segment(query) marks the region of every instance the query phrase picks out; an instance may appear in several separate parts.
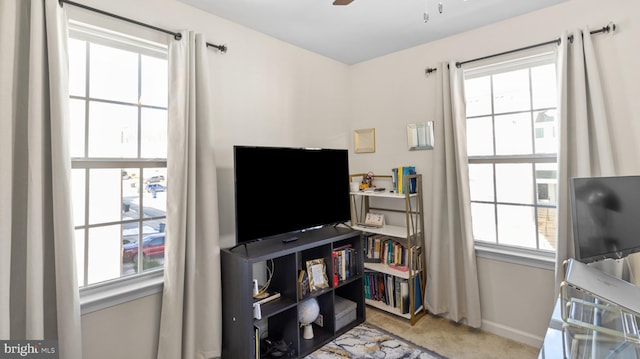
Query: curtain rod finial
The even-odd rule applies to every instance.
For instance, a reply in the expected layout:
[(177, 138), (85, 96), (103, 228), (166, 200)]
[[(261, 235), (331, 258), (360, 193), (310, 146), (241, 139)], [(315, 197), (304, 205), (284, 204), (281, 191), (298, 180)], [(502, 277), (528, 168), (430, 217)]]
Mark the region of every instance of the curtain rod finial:
[(226, 44), (220, 45), (218, 45), (210, 43), (207, 42), (206, 45), (208, 47), (213, 47), (217, 49), (219, 51), (223, 53), (226, 53), (228, 49)]

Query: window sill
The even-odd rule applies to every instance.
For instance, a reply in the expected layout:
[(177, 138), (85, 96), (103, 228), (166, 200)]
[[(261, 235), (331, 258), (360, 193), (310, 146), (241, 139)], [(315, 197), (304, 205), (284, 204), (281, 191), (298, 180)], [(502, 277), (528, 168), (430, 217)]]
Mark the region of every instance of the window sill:
[(120, 280), (95, 286), (80, 290), (80, 294), (81, 314), (83, 315), (104, 309), (147, 296), (162, 292), (164, 278), (163, 271), (159, 271), (140, 277)]
[(547, 270), (555, 271), (555, 253), (508, 247), (504, 246), (475, 242), (475, 246), (476, 256), (482, 258), (505, 262)]

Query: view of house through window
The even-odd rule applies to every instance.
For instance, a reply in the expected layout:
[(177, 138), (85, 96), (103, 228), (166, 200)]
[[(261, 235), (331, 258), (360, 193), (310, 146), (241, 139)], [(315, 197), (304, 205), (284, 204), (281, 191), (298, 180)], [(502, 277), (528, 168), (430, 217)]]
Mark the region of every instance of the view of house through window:
[(79, 286), (83, 287), (125, 277), (132, 277), (163, 268), (164, 261), (164, 235), (166, 228), (167, 158), (167, 126), (168, 76), (166, 47), (137, 39), (72, 23), (70, 27), (69, 49), (72, 177), (72, 189)]
[(557, 160), (556, 74), (553, 53), (546, 53), (515, 60), (465, 70), (465, 90), (467, 109), (467, 137), (473, 233), (475, 241), (537, 250), (552, 251), (556, 250)]

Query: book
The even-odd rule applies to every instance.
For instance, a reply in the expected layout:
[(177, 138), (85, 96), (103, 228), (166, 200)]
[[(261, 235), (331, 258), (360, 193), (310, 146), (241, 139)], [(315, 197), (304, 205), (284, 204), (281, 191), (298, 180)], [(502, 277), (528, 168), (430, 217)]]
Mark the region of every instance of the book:
[(260, 359), (261, 355), (260, 348), (260, 329), (259, 327), (254, 325), (254, 333), (255, 357), (256, 359)]
[(253, 301), (254, 304), (264, 304), (276, 299), (280, 298), (281, 294), (279, 292), (273, 291), (266, 291), (261, 294), (254, 296)]
[(334, 250), (332, 253), (333, 273), (333, 287), (337, 287), (339, 283), (339, 275), (340, 277), (339, 268), (339, 251)]
[(308, 276), (306, 270), (303, 269), (299, 271), (298, 282), (298, 297), (300, 300), (305, 298), (306, 296), (309, 292), (309, 281)]
[(398, 194), (403, 194), (407, 192), (407, 186), (408, 188), (408, 193), (415, 193), (416, 189), (416, 179), (414, 178), (409, 180), (409, 182), (406, 182), (406, 176), (416, 174), (415, 166), (399, 166), (399, 167), (392, 169), (394, 181), (396, 184), (395, 189)]
[(409, 284), (407, 280), (402, 280), (400, 284), (401, 306), (401, 311), (404, 315), (405, 314), (409, 313), (410, 308), (409, 285)]

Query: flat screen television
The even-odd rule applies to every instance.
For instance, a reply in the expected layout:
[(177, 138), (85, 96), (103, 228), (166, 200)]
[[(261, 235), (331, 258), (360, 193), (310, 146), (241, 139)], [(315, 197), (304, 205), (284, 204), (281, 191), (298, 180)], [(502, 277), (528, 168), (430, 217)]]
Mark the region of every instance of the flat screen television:
[(234, 146), (235, 205), (236, 245), (259, 240), (278, 235), (290, 235), (314, 228), (340, 223), (350, 220), (350, 214), (348, 153), (347, 149), (328, 149), (252, 146)]
[(598, 177), (572, 178), (570, 184), (570, 194), (572, 213), (574, 243), (576, 260), (587, 263), (609, 258), (614, 259), (623, 258), (632, 253), (640, 251), (640, 176), (618, 176), (616, 177)]

